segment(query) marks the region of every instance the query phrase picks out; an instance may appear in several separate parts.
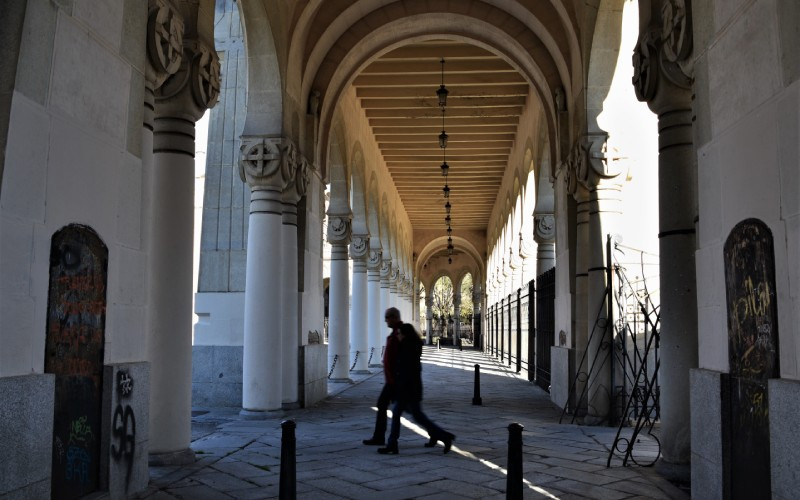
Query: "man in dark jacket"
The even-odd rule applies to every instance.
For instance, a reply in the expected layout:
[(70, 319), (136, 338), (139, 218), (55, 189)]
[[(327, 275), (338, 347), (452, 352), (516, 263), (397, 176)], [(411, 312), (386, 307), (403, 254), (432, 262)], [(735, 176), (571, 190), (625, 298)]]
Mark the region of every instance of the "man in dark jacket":
[(392, 329), (391, 333), (387, 338), (383, 358), (383, 365), (384, 369), (385, 383), (377, 401), (377, 412), (375, 428), (373, 435), (370, 439), (363, 440), (363, 444), (368, 445), (378, 445), (383, 446), (385, 443), (385, 433), (387, 425), (387, 410), (390, 404), (395, 398), (395, 377), (397, 357), (399, 327), (403, 324), (400, 318), (400, 313), (398, 309), (392, 307), (386, 310), (385, 315), (385, 320), (388, 327)]
[(406, 409), (410, 412), (417, 423), (426, 429), (430, 437), (430, 441), (425, 446), (434, 446), (438, 440), (444, 442), (444, 453), (449, 452), (456, 436), (444, 430), (429, 419), (423, 412), (421, 407), (422, 393), (421, 366), (422, 340), (410, 324), (401, 323), (399, 327), (397, 356), (394, 370), (395, 392), (395, 403), (392, 410), (393, 414), (390, 435), (386, 447), (377, 449), (380, 454), (397, 454), (400, 429), (401, 415)]

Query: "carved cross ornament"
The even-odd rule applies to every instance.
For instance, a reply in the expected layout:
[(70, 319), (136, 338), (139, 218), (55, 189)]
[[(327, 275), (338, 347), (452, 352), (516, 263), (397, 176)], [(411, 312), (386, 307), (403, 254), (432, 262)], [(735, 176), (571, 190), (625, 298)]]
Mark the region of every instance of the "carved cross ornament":
[(641, 32), (633, 56), (634, 75), (632, 81), (638, 100), (646, 102), (652, 101), (658, 91), (658, 80), (661, 75), (670, 83), (679, 88), (691, 89), (693, 69), (690, 55), (692, 51), (692, 25), (690, 0), (662, 0), (660, 10), (652, 16), (660, 15), (660, 19), (652, 18), (648, 28)]
[(156, 87), (160, 86), (168, 77), (176, 73), (180, 67), (183, 53), (184, 22), (182, 17), (171, 5), (167, 0), (151, 0), (149, 7), (147, 31), (147, 51), (150, 77)]
[(381, 278), (385, 278), (388, 280), (390, 276), (392, 267), (391, 263), (392, 263), (391, 259), (383, 259), (381, 263), (380, 274)]
[(195, 52), (192, 62), (192, 69), (191, 73), (192, 85), (192, 93), (196, 103), (202, 108), (210, 108), (214, 106), (218, 99), (221, 86), (220, 71), (220, 63), (216, 50), (202, 43), (198, 43)]
[(281, 156), (280, 145), (281, 139), (277, 138), (247, 137), (241, 137), (239, 172), (241, 179), (252, 187), (275, 187), (282, 188), (284, 184), (279, 167)]

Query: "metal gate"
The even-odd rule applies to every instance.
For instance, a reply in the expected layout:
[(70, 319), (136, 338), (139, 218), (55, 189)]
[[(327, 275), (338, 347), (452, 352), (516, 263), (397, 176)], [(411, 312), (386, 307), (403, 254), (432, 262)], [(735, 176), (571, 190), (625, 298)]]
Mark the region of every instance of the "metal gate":
[(550, 347), (554, 345), (555, 333), (554, 329), (555, 319), (555, 267), (537, 277), (536, 304), (536, 384), (545, 390), (549, 392), (551, 371), (550, 364)]

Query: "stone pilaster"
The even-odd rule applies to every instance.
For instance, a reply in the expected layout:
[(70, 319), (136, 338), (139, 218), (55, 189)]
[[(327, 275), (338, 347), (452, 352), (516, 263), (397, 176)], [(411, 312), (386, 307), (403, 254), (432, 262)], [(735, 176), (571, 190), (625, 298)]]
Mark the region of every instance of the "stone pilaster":
[(453, 319), (454, 319), (453, 332), (454, 346), (457, 345), (460, 340), (460, 336), (461, 298), (461, 293), (453, 293), (454, 310)]
[(381, 257), (382, 253), (380, 247), (376, 247), (370, 249), (367, 258), (367, 311), (368, 345), (369, 349), (368, 362), (368, 367), (373, 367), (378, 368), (382, 366), (381, 351), (383, 344), (383, 334), (385, 327), (383, 321), (384, 316), (380, 301), (380, 273)]
[(328, 214), (328, 240), (331, 245), (331, 272), (329, 290), (329, 369), (331, 381), (342, 382), (349, 382), (349, 301), (350, 288), (349, 277), (348, 246), (351, 240), (351, 220), (352, 214)]
[(350, 309), (350, 346), (349, 365), (352, 372), (361, 374), (368, 373), (368, 347), (367, 306), (367, 289), (368, 285), (367, 266), (367, 257), (369, 250), (369, 235), (365, 234), (353, 235), (350, 247), (350, 256), (353, 262), (352, 273), (352, 301)]
[(661, 311), (660, 345), (661, 371), (659, 375), (662, 434), (662, 455), (665, 462), (686, 463), (690, 458), (689, 370), (698, 366), (696, 280), (694, 252), (696, 247), (695, 221), (697, 214), (696, 169), (692, 127), (692, 15), (689, 2), (684, 0), (663, 0), (660, 9), (654, 8), (640, 16), (640, 35), (633, 56), (634, 73), (633, 82), (637, 97), (658, 115), (659, 145), (659, 224)]
[(520, 233), (519, 238), (518, 255), (520, 259), (520, 287), (526, 286), (529, 281), (535, 277), (535, 266), (536, 244), (533, 238), (533, 234), (526, 234)]
[(194, 210), (194, 177), (195, 123), (207, 109), (215, 104), (219, 93), (219, 62), (213, 46), (198, 37), (194, 25), (190, 37), (186, 28), (187, 16), (198, 14), (189, 9), (181, 13), (168, 1), (152, 1), (148, 7), (148, 19), (144, 132), (143, 147), (147, 149), (143, 159), (147, 224), (145, 229), (148, 258), (147, 296), (148, 300), (148, 355), (151, 365), (149, 444), (152, 462), (183, 462), (193, 460), (194, 454), (190, 449), (192, 308), (192, 249)]
[(431, 345), (432, 341), (433, 317), (433, 295), (427, 294), (425, 299), (426, 311), (426, 343)]
[[(390, 283), (392, 264), (392, 260), (387, 251), (384, 251), (380, 268), (380, 300), (381, 306), (380, 310), (381, 320), (383, 320), (385, 311), (391, 306)], [(388, 329), (383, 322), (380, 329), (383, 333), (381, 346), (385, 348), (385, 338), (388, 334)], [(382, 348), (381, 357), (383, 357), (383, 350)]]

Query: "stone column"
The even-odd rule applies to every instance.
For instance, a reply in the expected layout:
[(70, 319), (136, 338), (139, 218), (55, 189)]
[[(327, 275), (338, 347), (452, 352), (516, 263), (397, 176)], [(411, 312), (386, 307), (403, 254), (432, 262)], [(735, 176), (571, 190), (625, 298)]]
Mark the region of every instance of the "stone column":
[(382, 334), (384, 330), (384, 319), (382, 307), (380, 299), (380, 275), (381, 253), (380, 248), (374, 248), (369, 251), (367, 262), (367, 310), (368, 346), (368, 367), (373, 368), (378, 368), (382, 366), (381, 349), (384, 343), (384, 339)]
[(533, 239), (533, 234), (527, 235), (521, 233), (518, 253), (521, 260), (520, 273), (520, 288), (526, 287), (530, 280), (534, 278), (536, 273), (534, 256), (536, 252), (536, 245)]
[(453, 293), (454, 306), (454, 310), (453, 339), (453, 345), (457, 346), (460, 339), (460, 320), (461, 298), (461, 293)]
[(433, 313), (433, 296), (427, 294), (425, 299), (426, 311), (426, 342), (428, 345), (432, 344)]
[(480, 350), (482, 349), (483, 328), (482, 307), (483, 295), (481, 285), (475, 285), (473, 288), (473, 326), (472, 324), (473, 331), (473, 346)]
[(587, 396), (588, 408), (584, 423), (591, 425), (599, 425), (609, 422), (613, 389), (611, 381), (611, 371), (614, 363), (612, 350), (613, 328), (608, 322), (606, 247), (607, 235), (615, 232), (621, 209), (621, 187), (616, 179), (615, 164), (605, 157), (607, 134), (589, 134), (582, 138), (576, 156), (578, 160), (578, 171), (585, 173), (581, 181), (589, 191), (588, 216), (587, 308), (588, 334), (587, 359), (589, 363), (589, 384)]
[(390, 307), (390, 282), (392, 263), (391, 258), (383, 258), (381, 262), (380, 275), (380, 296), (381, 340), (381, 349), (379, 358), (382, 362), (385, 345), (385, 340), (389, 333), (388, 328), (383, 320), (385, 311)]
[(695, 220), (697, 215), (696, 168), (692, 128), (692, 93), (691, 86), (692, 36), (691, 11), (679, 2), (664, 2), (662, 9), (650, 12), (650, 19), (640, 15), (641, 32), (633, 57), (634, 73), (633, 82), (637, 97), (658, 115), (659, 145), (659, 235), (661, 308), (660, 350), (661, 366), (659, 375), (662, 435), (662, 455), (665, 461), (673, 463), (687, 463), (690, 455), (689, 371), (698, 366), (696, 275), (694, 252), (696, 248)]
[[(147, 293), (148, 301), (148, 355), (150, 362), (150, 407), (149, 450), (153, 461), (159, 463), (179, 463), (193, 460), (194, 454), (190, 448), (192, 324), (192, 257), (193, 249), (195, 122), (216, 102), (220, 88), (219, 61), (211, 38), (210, 43), (200, 39), (194, 21), (183, 40), (184, 22), (168, 2), (153, 2), (150, 6), (148, 45), (150, 70), (159, 65), (159, 76), (150, 74), (151, 85), (164, 81), (157, 89), (153, 85), (154, 111), (152, 144), (153, 152), (152, 171), (149, 180), (149, 223), (146, 236), (148, 261)], [(172, 75), (161, 81), (166, 72)], [(150, 94), (146, 92), (145, 100), (150, 100)]]
[[(576, 376), (575, 391), (576, 403), (578, 411), (586, 411), (586, 396), (582, 394), (588, 377), (590, 360), (582, 358), (587, 349), (589, 329), (588, 306), (588, 275), (589, 229), (588, 225), (589, 213), (589, 193), (584, 186), (580, 185), (573, 192), (576, 199), (576, 218), (575, 297), (574, 302), (575, 332), (572, 346), (575, 350), (576, 367), (579, 372), (583, 372), (585, 376)], [(584, 359), (583, 365), (578, 366), (581, 359)]]
[(350, 353), (348, 365), (353, 373), (361, 374), (370, 373), (368, 369), (368, 346), (369, 342), (367, 324), (368, 315), (367, 292), (368, 283), (366, 259), (369, 247), (369, 235), (353, 235), (352, 242), (350, 246), (350, 254), (353, 261), (352, 274), (352, 301), (350, 309)]
[(351, 214), (329, 214), (328, 239), (331, 246), (331, 254), (329, 296), (329, 359), (328, 366), (331, 373), (331, 382), (350, 382), (348, 361), (349, 357), (349, 297), (350, 293), (349, 272), (348, 247), (351, 237)]
[(537, 276), (556, 266), (555, 257), (555, 218), (554, 214), (536, 214), (534, 224), (534, 238), (537, 244), (536, 259), (536, 274)]
[(299, 347), (302, 343), (299, 322), (299, 309), (300, 299), (298, 279), (297, 216), (297, 204), (305, 194), (309, 178), (309, 167), (307, 161), (302, 159), (290, 142), (285, 153), (285, 161), (293, 165), (287, 167), (287, 174), (294, 176), (286, 179), (287, 184), (282, 193), (281, 271), (282, 307), (281, 323), (283, 356), (281, 362), (282, 400), (282, 408), (289, 409), (299, 407)]
[[(399, 282), (398, 280), (399, 276), (399, 269), (396, 265), (391, 268), (391, 274), (389, 280), (389, 306), (397, 308), (399, 310), (401, 310), (401, 304), (400, 304), (398, 288)], [(403, 321), (407, 321), (407, 318), (403, 317), (401, 312), (401, 317)]]
[(283, 304), (282, 237), (284, 232), (283, 221), (282, 191), (287, 185), (289, 179), (294, 180), (296, 169), (294, 146), (290, 141), (277, 138), (243, 136), (239, 166), (240, 177), (250, 186), (251, 192), (246, 271), (243, 364), (243, 407), (241, 414), (248, 418), (266, 418), (266, 412), (282, 409), (284, 389), (282, 384), (284, 348), (283, 321)]

